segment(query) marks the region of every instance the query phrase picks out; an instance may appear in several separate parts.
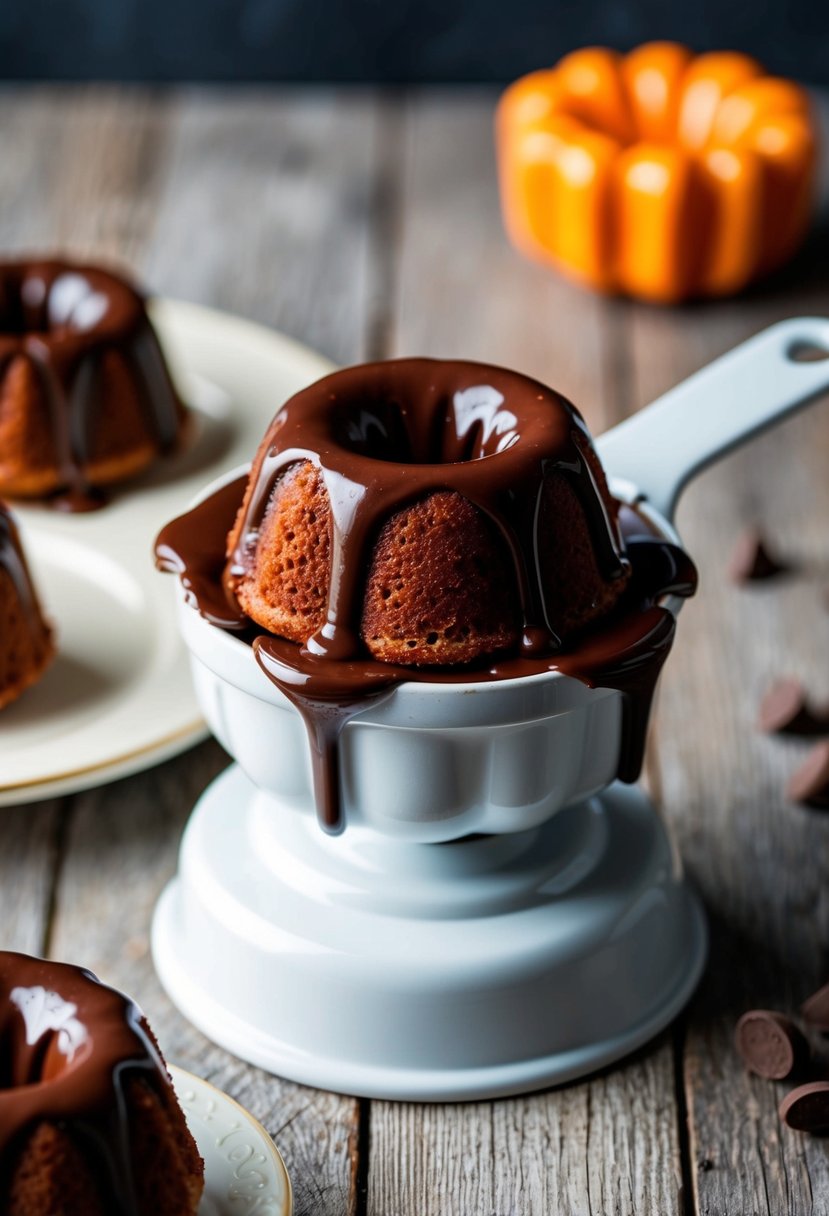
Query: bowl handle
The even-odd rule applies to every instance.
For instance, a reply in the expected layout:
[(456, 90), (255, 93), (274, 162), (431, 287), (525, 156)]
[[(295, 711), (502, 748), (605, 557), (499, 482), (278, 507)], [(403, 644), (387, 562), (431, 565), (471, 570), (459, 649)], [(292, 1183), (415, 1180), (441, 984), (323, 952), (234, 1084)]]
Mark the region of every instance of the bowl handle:
[(697, 372), (644, 409), (597, 438), (597, 449), (609, 475), (629, 480), (667, 518), (672, 520), (678, 499), (686, 484), (708, 465), (829, 389), (829, 318), (793, 318), (771, 326)]

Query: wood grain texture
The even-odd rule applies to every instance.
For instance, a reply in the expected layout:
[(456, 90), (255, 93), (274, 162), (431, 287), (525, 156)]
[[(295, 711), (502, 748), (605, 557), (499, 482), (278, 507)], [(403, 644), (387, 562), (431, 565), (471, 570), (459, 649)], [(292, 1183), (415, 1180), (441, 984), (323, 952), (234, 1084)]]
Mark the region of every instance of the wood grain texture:
[(0, 948), (41, 955), (46, 947), (56, 877), (62, 853), (62, 837), (68, 809), (67, 804), (58, 799), (40, 803), (0, 809)]
[[(689, 869), (707, 904), (712, 930), (712, 960), (690, 1017), (684, 1059), (694, 1185), (700, 1213), (824, 1214), (829, 1210), (829, 1178), (825, 1143), (781, 1129), (775, 1108), (786, 1087), (747, 1076), (732, 1049), (733, 1028), (738, 1015), (752, 1005), (793, 1011), (808, 992), (829, 975), (829, 915), (825, 871), (829, 847), (829, 820), (786, 804), (784, 784), (809, 745), (764, 738), (755, 727), (760, 697), (775, 677), (792, 671), (818, 696), (829, 695), (829, 667), (825, 660), (829, 628), (824, 599), (829, 565), (826, 454), (829, 449), (829, 401), (825, 400), (705, 474), (688, 492), (678, 512), (680, 529), (700, 568), (701, 592), (682, 614), (675, 654), (666, 668), (659, 709), (656, 757), (664, 806)], [(752, 333), (785, 316), (829, 310), (823, 243), (818, 239), (796, 267), (743, 300), (669, 313), (631, 309), (630, 334), (636, 402), (642, 403)], [(799, 566), (786, 580), (738, 589), (727, 580), (726, 567), (731, 547), (746, 524), (756, 524)]]
[(189, 90), (177, 96), (169, 114), (169, 158), (143, 266), (147, 280), (158, 292), (203, 302), (275, 326), (341, 362), (360, 360), (363, 355), (374, 272), (374, 230), (378, 149), (381, 133), (376, 101), (369, 95), (323, 92), (306, 95), (300, 104), (293, 92)]

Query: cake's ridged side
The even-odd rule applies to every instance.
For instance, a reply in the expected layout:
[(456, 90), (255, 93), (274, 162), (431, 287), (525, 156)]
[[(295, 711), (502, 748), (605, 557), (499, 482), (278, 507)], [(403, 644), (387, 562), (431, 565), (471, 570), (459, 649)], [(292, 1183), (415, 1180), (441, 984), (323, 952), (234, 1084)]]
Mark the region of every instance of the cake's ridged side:
[[(410, 665), (464, 664), (518, 645), (520, 629), (514, 571), (505, 542), (485, 515), (455, 491), (438, 491), (394, 514), (384, 524), (374, 544), (366, 573), (360, 633), (368, 652), (379, 661)], [(320, 473), (308, 460), (289, 466), (276, 485), (253, 545), (245, 551), (245, 570), (231, 576), (231, 586), (239, 606), (257, 625), (300, 645), (324, 625), (331, 574), (331, 525), (328, 498)], [(625, 588), (626, 578), (607, 582), (599, 567), (585, 512), (574, 489), (563, 475), (552, 473), (546, 477), (539, 522), (539, 561), (550, 626), (563, 637), (610, 611)], [(615, 521), (616, 506), (594, 451), (584, 452), (610, 521)], [(238, 529), (247, 512), (247, 497), (228, 543), (231, 553), (239, 542)]]
[[(602, 617), (612, 610), (627, 586), (630, 573), (610, 582), (601, 574), (587, 520), (576, 493), (569, 481), (558, 473), (546, 476), (539, 516), (539, 544), (542, 587), (551, 617), (551, 625), (559, 636), (564, 637)], [(583, 445), (582, 450), (612, 526), (616, 526), (618, 505), (610, 493), (604, 472), (592, 446)]]
[(17, 1161), (11, 1172), (3, 1209), (10, 1216), (109, 1216), (94, 1173), (89, 1167), (82, 1151), (62, 1129), (45, 1122), (35, 1127), (17, 1151)]
[(516, 644), (519, 633), (514, 574), (503, 540), (496, 535), (494, 527), (476, 508), (456, 492), (437, 492), (392, 516), (383, 527), (375, 545), (366, 582), (361, 635), (373, 658), (392, 663), (424, 665), (466, 663)]
[(31, 619), (28, 606), (22, 602), (17, 587), (7, 571), (0, 567), (0, 709), (12, 701), (39, 678), (54, 655), (54, 647), (51, 632), (38, 613), (35, 619)]
[[(303, 461), (288, 467), (277, 485), (260, 527), (255, 550), (247, 554), (248, 566), (244, 575), (233, 578), (233, 588), (240, 607), (262, 627), (291, 641), (303, 643), (324, 624), (328, 590), (331, 578), (331, 533), (329, 500), (319, 472), (309, 461)], [(241, 509), (239, 519), (244, 519), (247, 498)]]
[(128, 1087), (127, 1099), (130, 1112), (130, 1130), (138, 1216), (195, 1216), (203, 1189), (203, 1164), (172, 1089), (158, 1093), (139, 1078)]
[(50, 410), (31, 360), (23, 355), (15, 355), (5, 366), (0, 374), (0, 484), (6, 493), (35, 495), (49, 492), (56, 484), (57, 453)]
[[(89, 366), (91, 402), (87, 418), (89, 458), (80, 466), (84, 479), (91, 486), (104, 485), (136, 475), (160, 455), (160, 444), (148, 429), (147, 410), (133, 370), (127, 358), (114, 347), (93, 358)], [(0, 488), (13, 497), (37, 497), (52, 494), (67, 482), (56, 452), (54, 420), (41, 374), (28, 356), (20, 354), (10, 360), (0, 380)]]
[[(158, 1091), (136, 1076), (125, 1087), (136, 1216), (196, 1216), (203, 1188), (203, 1164), (172, 1089)], [(110, 1206), (88, 1147), (73, 1138), (71, 1131), (46, 1121), (37, 1125), (16, 1150), (16, 1161), (9, 1177), (6, 1206), (0, 1209), (16, 1216), (110, 1216)], [(122, 1202), (126, 1196), (127, 1180), (123, 1180)]]

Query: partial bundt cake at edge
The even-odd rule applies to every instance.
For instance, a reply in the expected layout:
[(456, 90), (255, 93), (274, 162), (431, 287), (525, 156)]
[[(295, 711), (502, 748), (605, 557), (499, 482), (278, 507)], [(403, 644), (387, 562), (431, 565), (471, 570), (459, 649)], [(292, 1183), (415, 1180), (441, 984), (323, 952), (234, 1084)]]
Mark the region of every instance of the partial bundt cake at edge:
[(132, 1001), (79, 968), (0, 951), (0, 1211), (15, 1216), (196, 1216), (203, 1187), (203, 1164), (179, 1106), (160, 1051), (144, 1017)]
[(0, 709), (14, 700), (28, 687), (40, 678), (54, 655), (54, 644), (51, 630), (43, 617), (14, 521), (6, 506), (0, 500)]
[(173, 385), (141, 294), (122, 278), (101, 268), (54, 261), (0, 261), (0, 492), (13, 497), (39, 497), (113, 483), (136, 474), (175, 446), (184, 426), (185, 412)]
[[(365, 568), (359, 636), (370, 656), (385, 662), (418, 666), (463, 664), (520, 646), (522, 625), (515, 569), (508, 547), (493, 520), (460, 493), (440, 488), (440, 472), (434, 473), (435, 490), (383, 518)], [(263, 466), (279, 449), (280, 431), (275, 422), (258, 453), (244, 502), (228, 542), (227, 588), (242, 610), (258, 625), (293, 642), (303, 643), (325, 627), (332, 573), (332, 518), (328, 494), (319, 468), (311, 460), (299, 460), (280, 470), (259, 523), (248, 538), (245, 531)], [(619, 545), (616, 504), (581, 419), (573, 407), (556, 395), (555, 407), (571, 425), (568, 438), (584, 464), (577, 488), (571, 473), (551, 466), (543, 477), (536, 527), (536, 570), (552, 631), (562, 640), (611, 611), (627, 586), (625, 569), (610, 578), (602, 571), (596, 541), (584, 505), (586, 497), (596, 500), (591, 511), (608, 534), (608, 543)], [(459, 375), (495, 373), (508, 385), (512, 377), (526, 393), (526, 377), (467, 363)], [(426, 378), (437, 360), (406, 360), (399, 363), (420, 365)], [(413, 466), (400, 461), (398, 470), (402, 484)], [(487, 476), (487, 459), (477, 461), (482, 476)], [(504, 410), (511, 405), (507, 390)], [(405, 402), (412, 411), (418, 402)]]

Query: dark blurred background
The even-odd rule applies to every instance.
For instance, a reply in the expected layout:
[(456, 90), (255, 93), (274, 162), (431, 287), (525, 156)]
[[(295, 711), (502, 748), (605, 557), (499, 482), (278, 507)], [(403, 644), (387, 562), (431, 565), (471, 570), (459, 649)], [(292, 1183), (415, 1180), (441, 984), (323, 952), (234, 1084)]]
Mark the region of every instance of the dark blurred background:
[(603, 43), (625, 49), (641, 41), (666, 37), (684, 41), (697, 50), (724, 48), (745, 50), (759, 57), (769, 69), (815, 83), (829, 82), (829, 0), (0, 0), (0, 78), (14, 79), (192, 80), (385, 82), (502, 81), (551, 62), (570, 49), (589, 43)]

